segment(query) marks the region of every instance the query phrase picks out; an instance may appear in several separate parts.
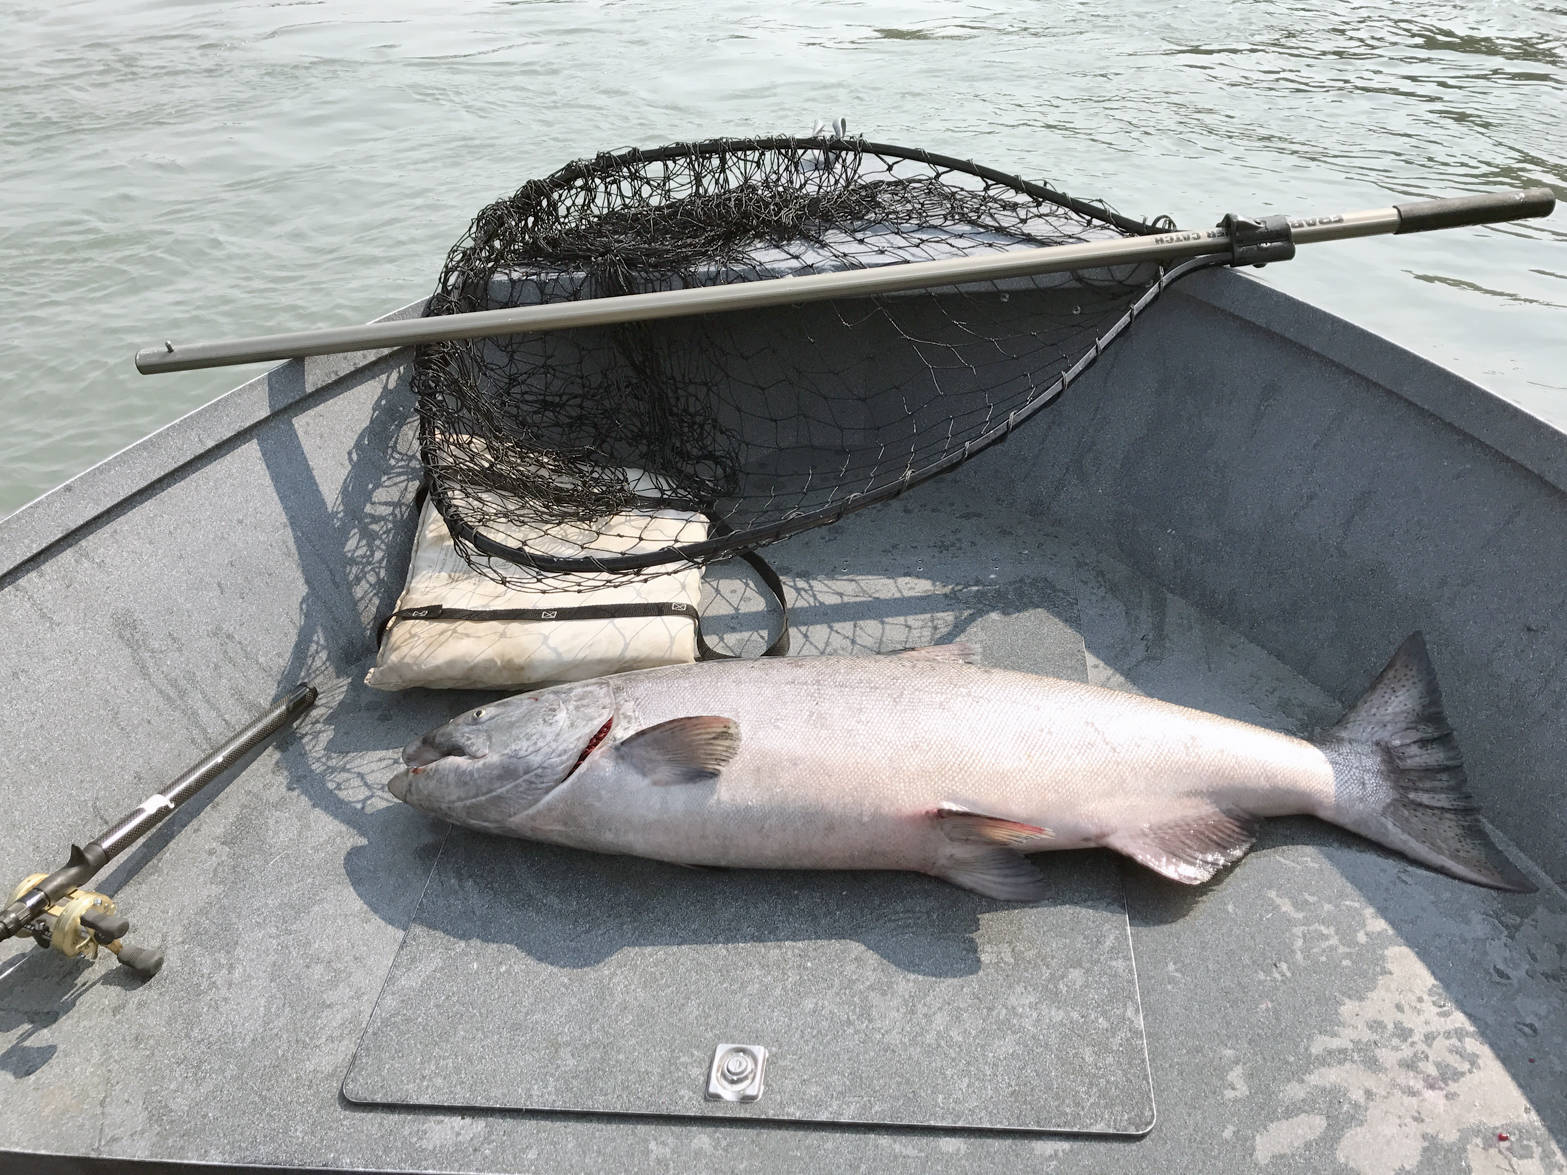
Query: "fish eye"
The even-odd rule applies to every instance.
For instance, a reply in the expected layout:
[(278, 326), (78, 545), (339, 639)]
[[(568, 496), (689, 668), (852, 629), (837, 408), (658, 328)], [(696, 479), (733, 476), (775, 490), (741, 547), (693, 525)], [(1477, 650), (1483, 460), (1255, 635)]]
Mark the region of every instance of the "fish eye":
[(482, 708), (478, 708), (473, 712), (472, 717), (475, 721), (482, 719), (485, 714), (485, 710)]

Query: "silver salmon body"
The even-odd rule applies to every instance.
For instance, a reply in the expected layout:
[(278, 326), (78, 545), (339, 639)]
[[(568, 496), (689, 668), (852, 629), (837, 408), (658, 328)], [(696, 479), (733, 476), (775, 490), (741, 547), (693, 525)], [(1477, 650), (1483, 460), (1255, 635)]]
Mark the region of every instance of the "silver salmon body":
[(471, 711), (410, 744), (390, 787), (395, 797), (462, 826), (582, 848), (697, 866), (918, 870), (999, 899), (1042, 897), (1042, 879), (1024, 854), (1055, 849), (1108, 846), (1175, 880), (1197, 884), (1246, 854), (1260, 818), (1307, 813), (1346, 827), (1458, 878), (1501, 889), (1533, 889), (1491, 842), (1466, 791), (1462, 764), (1423, 642), (1416, 633), (1340, 723), (1313, 742), (1164, 702), (1082, 684), (969, 664), (960, 645), (872, 657), (814, 657), (712, 662), (629, 673), (522, 694)]

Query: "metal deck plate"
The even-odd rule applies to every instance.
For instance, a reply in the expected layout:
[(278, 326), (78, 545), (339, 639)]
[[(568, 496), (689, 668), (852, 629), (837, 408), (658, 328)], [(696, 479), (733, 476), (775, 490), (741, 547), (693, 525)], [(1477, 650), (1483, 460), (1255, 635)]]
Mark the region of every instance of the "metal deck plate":
[[(453, 831), (399, 953), (343, 1087), (348, 1099), (361, 1103), (753, 1117), (850, 1122), (1139, 1133), (1151, 1126), (1152, 1112), (1140, 1013), (1116, 863), (1099, 854), (1048, 854), (1037, 859), (1056, 885), (1052, 901), (1019, 909), (917, 875), (698, 871)], [(759, 1045), (768, 1051), (764, 1093), (749, 1104), (705, 1099), (715, 1047), (728, 1041)]]
[[(579, 1111), (1137, 1134), (1152, 1126), (1153, 1107), (1138, 993), (1118, 865), (1105, 853), (1058, 853), (1034, 858), (1054, 883), (1052, 900), (1028, 907), (993, 901), (923, 876), (887, 873), (701, 871), (454, 830), (444, 846), (343, 1084), (347, 1099), (368, 1104)], [(856, 597), (825, 579), (796, 619), (796, 649), (863, 652), (958, 633), (981, 640), (983, 660), (1083, 680), (1084, 656), (1072, 602), (1043, 579), (1002, 579), (983, 593), (927, 594), (928, 586), (904, 581), (907, 610)], [(755, 1101), (709, 1100), (705, 1095), (717, 1045), (750, 1044), (767, 1050), (764, 1090)], [(711, 628), (742, 645), (759, 643), (760, 616), (743, 612), (744, 585), (712, 576), (709, 617), (730, 601), (738, 618)]]

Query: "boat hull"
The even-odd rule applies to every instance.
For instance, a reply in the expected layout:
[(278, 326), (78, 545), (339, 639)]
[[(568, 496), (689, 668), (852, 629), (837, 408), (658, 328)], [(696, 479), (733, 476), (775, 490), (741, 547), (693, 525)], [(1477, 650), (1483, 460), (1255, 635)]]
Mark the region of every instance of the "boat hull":
[[(9, 944), (0, 948), (0, 1154), (486, 1171), (745, 1166), (764, 1170), (1035, 1167), (1044, 1153), (1059, 1171), (1246, 1171), (1279, 1154), (1313, 1167), (1455, 1169), (1510, 1135), (1550, 1170), (1567, 1163), (1563, 991), (1567, 822), (1559, 765), (1566, 760), (1567, 445), (1559, 432), (1448, 372), (1243, 275), (1216, 271), (1176, 286), (1063, 399), (1004, 444), (896, 502), (773, 549), (796, 598), (797, 652), (860, 651), (980, 634), (992, 663), (1023, 662), (1071, 628), (1089, 679), (1267, 725), (1304, 729), (1333, 717), (1409, 630), (1425, 631), (1481, 804), (1546, 885), (1529, 897), (1474, 891), (1307, 822), (1285, 824), (1207, 901), (1154, 877), (1126, 877), (1159, 1124), (1135, 1145), (1074, 1137), (574, 1115), (487, 1115), (350, 1105), (339, 1090), (447, 832), (383, 791), (398, 746), (484, 695), (377, 695), (359, 684), (406, 564), (417, 473), (405, 353), (313, 359), (273, 370), (0, 522), (0, 627), (8, 641), (0, 710), (13, 821), (0, 862), (20, 879), (172, 776), (302, 678), (322, 689), (315, 716), (201, 797), (98, 879), (170, 960), (146, 986)], [(1071, 624), (1041, 604), (1057, 588), (1072, 597)], [(998, 551), (1011, 595), (987, 580)], [(764, 625), (742, 602), (730, 627)]]

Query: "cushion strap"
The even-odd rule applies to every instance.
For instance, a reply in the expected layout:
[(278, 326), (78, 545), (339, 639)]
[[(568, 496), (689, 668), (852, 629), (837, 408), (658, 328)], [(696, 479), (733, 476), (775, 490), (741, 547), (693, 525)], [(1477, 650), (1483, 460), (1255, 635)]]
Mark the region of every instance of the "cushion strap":
[[(778, 633), (760, 656), (786, 656), (789, 650), (790, 640), (790, 629), (788, 605), (780, 577), (767, 561), (757, 551), (742, 551), (738, 555), (757, 572), (758, 576), (777, 601), (779, 613)], [(703, 636), (699, 617), (693, 617), (696, 621), (697, 660), (738, 659), (732, 655), (718, 652), (708, 645)]]
[[(392, 623), (401, 620), (501, 621), (528, 621), (539, 622), (679, 616), (690, 618), (695, 627), (698, 660), (733, 659), (731, 655), (715, 651), (703, 638), (699, 610), (683, 602), (635, 602), (540, 608), (475, 609), (430, 605), (400, 609), (392, 612), (380, 622), (377, 632), (378, 643)], [(789, 629), (788, 608), (781, 579), (769, 564), (756, 552), (741, 552), (740, 557), (750, 564), (778, 602), (780, 623), (778, 632), (762, 656), (784, 656), (789, 650)]]

